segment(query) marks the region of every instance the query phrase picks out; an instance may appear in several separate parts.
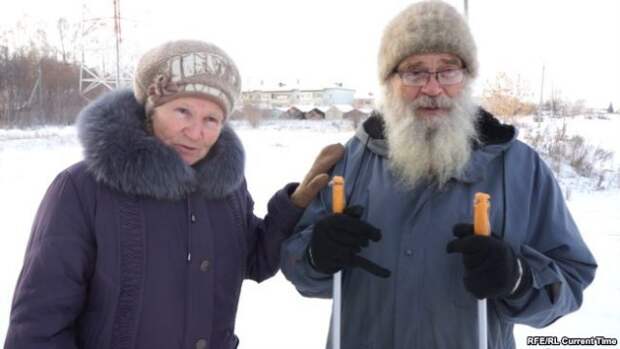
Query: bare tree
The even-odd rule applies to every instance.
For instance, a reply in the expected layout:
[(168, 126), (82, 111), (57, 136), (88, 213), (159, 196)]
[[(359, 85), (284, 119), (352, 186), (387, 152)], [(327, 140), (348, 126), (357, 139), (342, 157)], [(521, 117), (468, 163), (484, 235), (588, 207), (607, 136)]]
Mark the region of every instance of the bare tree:
[(511, 118), (518, 115), (528, 115), (534, 113), (535, 109), (535, 105), (527, 100), (532, 97), (532, 93), (529, 87), (518, 75), (515, 81), (504, 72), (497, 74), (493, 82), (488, 82), (486, 87), (483, 92), (482, 105), (491, 112), (501, 117)]
[(0, 127), (21, 127), (45, 124), (68, 124), (73, 122), (75, 115), (84, 103), (80, 97), (77, 83), (79, 76), (79, 65), (58, 60), (55, 50), (46, 41), (38, 42), (34, 40), (46, 40), (46, 35), (40, 31), (38, 37), (32, 38), (28, 44), (13, 50), (9, 53), (8, 48), (0, 61)]

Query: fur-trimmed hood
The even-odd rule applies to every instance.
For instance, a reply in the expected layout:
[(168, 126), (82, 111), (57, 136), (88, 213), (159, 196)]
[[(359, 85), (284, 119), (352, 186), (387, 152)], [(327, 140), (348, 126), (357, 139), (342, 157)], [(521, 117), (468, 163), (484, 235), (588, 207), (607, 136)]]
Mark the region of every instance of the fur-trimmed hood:
[(77, 117), (78, 136), (83, 146), (86, 165), (96, 180), (127, 194), (174, 200), (182, 198), (198, 189), (206, 198), (213, 199), (222, 198), (237, 189), (244, 179), (244, 151), (241, 142), (233, 130), (227, 124), (223, 128), (218, 140), (209, 151), (208, 155), (193, 166), (186, 165), (176, 151), (163, 143), (145, 129), (145, 114), (144, 107), (136, 101), (131, 89), (123, 89), (106, 94), (87, 106)]

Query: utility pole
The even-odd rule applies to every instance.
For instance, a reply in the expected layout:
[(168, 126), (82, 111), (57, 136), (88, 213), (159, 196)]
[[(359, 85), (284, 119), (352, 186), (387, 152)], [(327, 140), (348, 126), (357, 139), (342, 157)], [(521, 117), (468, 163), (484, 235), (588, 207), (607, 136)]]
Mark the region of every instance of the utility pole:
[(120, 74), (120, 47), (121, 39), (120, 6), (120, 0), (114, 0), (114, 26), (115, 34), (116, 56), (116, 88), (119, 88), (121, 83)]
[(21, 108), (31, 107), (36, 97), (37, 99), (38, 97), (38, 101), (41, 106), (43, 102), (42, 79), (42, 65), (40, 60), (39, 62), (37, 72), (37, 79), (32, 90), (29, 98), (25, 105)]
[(0, 45), (0, 62), (4, 62), (8, 61), (8, 55), (9, 57), (8, 50), (8, 46), (6, 46)]
[(62, 57), (63, 63), (67, 63), (66, 50), (65, 51), (64, 36), (64, 27), (66, 22), (64, 18), (60, 18), (57, 22), (57, 26), (59, 33), (61, 43)]
[(468, 6), (468, 0), (464, 0), (464, 12), (466, 20), (469, 21), (469, 17), (468, 13), (469, 15)]
[(540, 110), (542, 109), (543, 101), (544, 83), (545, 71), (545, 66), (544, 63), (542, 67), (541, 82), (540, 93), (539, 106), (538, 110), (540, 115)]

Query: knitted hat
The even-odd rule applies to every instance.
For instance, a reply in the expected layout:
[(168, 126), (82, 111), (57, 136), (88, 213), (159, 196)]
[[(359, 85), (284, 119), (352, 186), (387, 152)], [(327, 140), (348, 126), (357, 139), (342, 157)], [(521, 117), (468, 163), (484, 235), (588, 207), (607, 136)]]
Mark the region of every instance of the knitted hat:
[(152, 49), (143, 55), (138, 64), (134, 77), (133, 91), (136, 99), (139, 103), (144, 104), (148, 115), (152, 109), (169, 101), (181, 97), (196, 97), (205, 98), (217, 103), (228, 117), (232, 110), (241, 90), (241, 78), (235, 63), (223, 50), (212, 44), (200, 41), (183, 40), (168, 42)]
[(459, 14), (455, 8), (441, 1), (430, 0), (416, 3), (408, 7), (397, 15), (385, 28), (382, 36), (378, 58), (378, 66), (379, 80), (382, 85), (401, 61), (413, 54), (438, 53), (447, 53), (457, 55), (464, 63), (466, 69), (471, 77), (476, 77), (478, 72), (478, 66), (476, 50), (476, 46), (468, 25), (463, 16)]

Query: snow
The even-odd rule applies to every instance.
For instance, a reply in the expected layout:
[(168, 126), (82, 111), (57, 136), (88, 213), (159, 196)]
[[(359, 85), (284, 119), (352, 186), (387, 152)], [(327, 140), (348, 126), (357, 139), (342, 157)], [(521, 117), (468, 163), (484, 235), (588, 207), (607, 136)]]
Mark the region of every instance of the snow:
[(579, 135), (583, 137), (593, 146), (612, 151), (616, 154), (617, 160), (620, 156), (620, 141), (618, 140), (620, 127), (620, 114), (600, 114), (599, 116), (593, 115), (581, 115), (570, 118), (544, 118), (542, 123), (533, 122), (533, 117), (527, 117), (522, 120), (535, 130), (554, 130), (561, 127), (566, 121), (568, 135)]
[[(0, 343), (4, 342), (14, 287), (20, 270), (32, 220), (41, 198), (52, 179), (63, 169), (81, 159), (81, 148), (77, 140), (74, 127), (50, 127), (36, 130), (0, 130), (0, 264), (4, 266), (0, 278)], [(518, 348), (526, 348), (526, 335), (545, 335), (579, 337), (603, 336), (620, 338), (620, 279), (616, 270), (620, 256), (620, 189), (604, 191), (574, 190), (568, 203), (585, 239), (600, 265), (593, 285), (585, 291), (583, 307), (577, 312), (561, 319), (545, 329), (535, 329), (519, 325), (515, 331)], [(345, 143), (354, 133), (349, 123), (337, 121), (287, 121), (268, 121), (256, 130), (243, 122), (234, 124), (247, 151), (246, 174), (250, 190), (256, 203), (255, 209), (258, 216), (265, 214), (267, 201), (273, 193), (287, 182), (301, 180), (310, 166), (314, 157), (324, 145), (336, 142)], [(275, 277), (260, 284), (248, 281), (244, 284), (239, 307), (236, 331), (241, 340), (240, 348), (324, 348), (332, 301), (302, 298), (280, 272)], [(577, 118), (569, 120), (569, 130), (620, 154), (620, 118), (608, 120)]]

